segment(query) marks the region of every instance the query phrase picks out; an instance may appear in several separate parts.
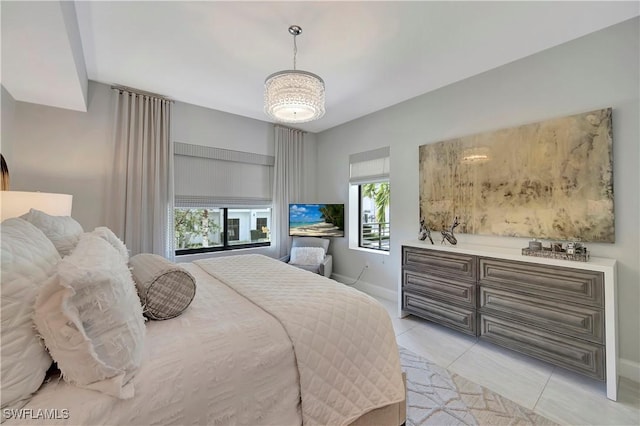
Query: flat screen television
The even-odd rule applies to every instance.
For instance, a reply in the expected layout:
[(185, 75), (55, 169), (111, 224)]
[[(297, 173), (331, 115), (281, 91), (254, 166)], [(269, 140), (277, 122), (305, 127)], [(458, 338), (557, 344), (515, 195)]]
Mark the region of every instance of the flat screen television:
[(309, 204), (298, 203), (289, 205), (289, 236), (344, 237), (344, 204)]

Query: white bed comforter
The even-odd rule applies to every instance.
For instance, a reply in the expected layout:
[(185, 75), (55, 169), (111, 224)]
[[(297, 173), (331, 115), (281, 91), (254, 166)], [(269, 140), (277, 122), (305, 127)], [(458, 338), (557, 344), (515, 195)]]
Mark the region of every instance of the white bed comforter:
[(180, 316), (168, 321), (148, 321), (142, 366), (133, 379), (135, 394), (132, 399), (123, 400), (93, 391), (72, 386), (59, 379), (53, 379), (42, 386), (21, 412), (33, 419), (9, 419), (3, 425), (24, 424), (113, 425), (255, 425), (346, 424), (370, 410), (403, 400), (404, 392), (395, 337), (388, 315), (381, 305), (366, 295), (336, 282), (263, 256), (245, 255), (182, 264), (197, 279), (197, 294), (189, 308)]
[[(9, 419), (3, 426), (12, 424), (127, 425), (300, 425), (302, 421), (300, 411), (299, 379), (290, 339), (276, 319), (194, 265), (183, 264), (197, 279), (197, 294), (189, 308), (180, 316), (171, 320), (147, 322), (144, 356), (141, 367), (133, 379), (135, 394), (132, 399), (121, 400), (93, 391), (76, 387), (56, 378), (42, 386), (20, 413), (35, 419)], [(56, 421), (45, 416), (60, 417)]]
[(395, 335), (388, 315), (382, 306), (365, 294), (323, 277), (298, 269), (262, 255), (245, 255), (198, 261), (194, 263), (278, 319), (287, 332), (293, 344), (299, 372), (303, 423), (307, 425), (345, 425), (370, 410), (404, 400), (404, 390)]

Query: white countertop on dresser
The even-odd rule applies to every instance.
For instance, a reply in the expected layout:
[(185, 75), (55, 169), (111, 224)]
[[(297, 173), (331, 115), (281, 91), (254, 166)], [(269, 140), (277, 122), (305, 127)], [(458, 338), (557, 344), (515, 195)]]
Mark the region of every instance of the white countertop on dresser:
[(616, 264), (616, 260), (612, 259), (597, 257), (590, 257), (588, 262), (555, 259), (532, 256), (526, 256), (521, 254), (521, 249), (494, 246), (470, 244), (467, 243), (455, 245), (435, 244), (418, 240), (409, 240), (402, 242), (402, 246), (407, 246), (451, 252), (519, 261), (533, 263), (566, 267), (606, 272), (611, 270)]

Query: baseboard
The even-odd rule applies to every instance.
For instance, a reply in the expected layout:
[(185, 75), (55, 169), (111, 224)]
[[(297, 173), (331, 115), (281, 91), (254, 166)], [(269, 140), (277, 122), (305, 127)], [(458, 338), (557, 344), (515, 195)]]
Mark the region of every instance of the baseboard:
[(370, 295), (383, 298), (392, 301), (397, 302), (398, 298), (397, 296), (397, 292), (377, 285), (362, 281), (360, 281), (353, 285), (349, 284), (352, 283), (357, 279), (338, 274), (332, 274), (331, 278), (337, 281), (351, 286)]
[(636, 382), (640, 382), (640, 363), (639, 363), (626, 359), (619, 358), (618, 367), (618, 372), (620, 376), (624, 377)]

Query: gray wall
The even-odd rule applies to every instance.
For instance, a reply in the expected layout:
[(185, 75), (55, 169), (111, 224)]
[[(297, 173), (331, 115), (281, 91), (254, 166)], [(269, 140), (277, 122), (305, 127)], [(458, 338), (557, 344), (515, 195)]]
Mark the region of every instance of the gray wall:
[[(346, 279), (354, 279), (367, 261), (371, 266), (363, 275), (364, 287), (383, 295), (396, 296), (400, 272), (400, 245), (403, 240), (416, 239), (419, 226), (418, 173), (418, 146), (461, 136), (534, 122), (613, 106), (615, 211), (616, 244), (587, 244), (593, 255), (618, 259), (620, 356), (625, 359), (622, 369), (637, 370), (640, 353), (638, 326), (640, 319), (638, 304), (640, 300), (639, 223), (639, 137), (639, 19), (634, 19), (402, 103), (318, 134), (318, 189), (319, 199), (348, 200), (348, 155), (384, 146), (391, 146), (391, 197), (390, 216), (392, 233), (391, 250), (388, 256), (348, 248), (347, 238), (333, 240), (334, 271)], [(524, 247), (527, 240), (514, 238), (460, 235), (459, 241), (518, 248)]]
[(113, 106), (109, 87), (101, 84), (91, 83), (88, 92), (88, 112), (80, 112), (16, 101), (13, 128), (12, 154), (9, 164), (12, 190), (68, 193), (73, 195), (72, 215), (89, 231), (105, 222), (106, 195), (114, 156), (111, 128), (113, 124)]
[[(1, 128), (0, 141), (0, 151), (9, 165), (11, 161), (13, 152), (13, 147), (14, 133), (13, 129), (14, 125), (15, 105), (15, 101), (13, 98), (3, 86), (0, 86), (1, 107), (0, 130)], [(10, 176), (11, 177), (12, 170), (9, 168)]]

